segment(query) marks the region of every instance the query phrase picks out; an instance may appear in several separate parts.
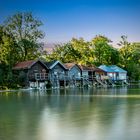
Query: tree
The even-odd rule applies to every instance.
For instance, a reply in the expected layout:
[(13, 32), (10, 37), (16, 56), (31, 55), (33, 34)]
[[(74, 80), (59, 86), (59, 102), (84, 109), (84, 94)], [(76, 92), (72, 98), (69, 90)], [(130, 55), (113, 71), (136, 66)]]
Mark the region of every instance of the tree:
[(77, 51), (79, 55), (77, 57), (77, 61), (79, 64), (90, 65), (93, 63), (94, 59), (94, 57), (92, 51), (93, 51), (91, 47), (91, 43), (86, 41), (82, 38), (78, 39), (74, 38), (71, 40), (71, 43), (75, 51)]
[(127, 41), (127, 37), (125, 36), (121, 36), (121, 40), (120, 43), (117, 44), (121, 47), (119, 50), (121, 60), (121, 64), (123, 67), (127, 67), (127, 63), (128, 65), (130, 61), (131, 61), (132, 57), (132, 52), (133, 48), (131, 44)]
[(112, 47), (109, 43), (111, 42), (107, 37), (100, 35), (92, 39), (91, 43), (92, 43), (94, 54), (95, 59), (94, 63), (95, 65), (108, 64), (106, 65), (111, 64), (116, 64), (119, 60), (119, 55), (118, 50)]
[(122, 36), (121, 39), (122, 39), (119, 44), (121, 47), (119, 51), (120, 55), (120, 60), (121, 58), (120, 65), (123, 67), (128, 71), (128, 75), (130, 78), (131, 79), (137, 80), (140, 79), (140, 44), (138, 43), (130, 43), (127, 41), (127, 37), (126, 36)]
[(132, 54), (132, 58), (134, 62), (140, 65), (140, 43), (132, 43), (133, 53)]
[(19, 58), (18, 57), (18, 46), (13, 37), (9, 35), (4, 31), (2, 27), (0, 27), (0, 59), (1, 63), (3, 63), (10, 66), (11, 67), (17, 62)]
[(0, 85), (4, 85), (8, 87), (8, 84), (11, 88), (10, 84), (12, 84), (13, 78), (12, 69), (13, 65), (17, 62), (18, 58), (18, 57), (17, 53), (18, 55), (17, 47), (18, 49), (17, 45), (12, 36), (9, 35), (4, 32), (2, 27), (0, 27)]
[(53, 60), (51, 59), (59, 60), (65, 63), (72, 62), (77, 62), (77, 59), (79, 55), (79, 52), (73, 48), (72, 44), (69, 42), (70, 43), (61, 44), (57, 44), (53, 50), (52, 54), (50, 55), (45, 56), (47, 57), (47, 60)]
[(10, 17), (5, 21), (3, 25), (0, 26), (0, 84), (3, 85), (4, 85), (9, 88), (15, 86), (16, 86), (16, 82), (17, 80), (14, 76), (12, 72), (12, 68), (15, 63), (26, 60), (38, 58), (38, 57), (40, 54), (42, 45), (39, 43), (39, 39), (42, 39), (43, 37), (43, 33), (39, 28), (42, 24), (42, 22), (37, 19), (33, 17), (31, 13), (18, 13)]
[[(86, 41), (82, 38), (78, 39), (74, 38), (69, 42), (64, 44), (60, 44), (56, 45), (55, 49), (54, 47), (53, 53), (49, 56), (50, 59), (56, 59), (60, 60), (65, 63), (70, 62), (74, 62), (78, 64), (83, 64), (88, 65), (93, 63), (93, 57), (91, 51), (92, 53), (92, 49), (90, 47), (90, 43)], [(48, 59), (48, 55), (47, 58)]]
[(39, 29), (39, 28), (42, 24), (42, 22), (34, 17), (33, 17), (32, 13), (18, 13), (8, 18), (7, 19), (4, 23), (3, 27), (5, 32), (9, 35), (12, 36), (18, 45), (18, 53), (20, 57), (20, 61), (24, 60), (28, 60), (29, 58), (33, 58), (32, 59), (37, 57), (38, 51), (41, 47), (41, 46), (38, 42), (40, 38), (41, 40), (44, 36), (43, 32), (40, 30)]

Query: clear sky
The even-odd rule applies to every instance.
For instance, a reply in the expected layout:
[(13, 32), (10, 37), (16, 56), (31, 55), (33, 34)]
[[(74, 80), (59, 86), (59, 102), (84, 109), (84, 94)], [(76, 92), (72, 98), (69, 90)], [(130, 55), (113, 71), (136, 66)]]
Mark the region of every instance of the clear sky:
[(76, 38), (82, 37), (88, 40), (92, 39), (96, 35), (101, 34), (106, 36), (116, 43), (120, 40), (120, 35), (127, 35), (129, 41), (133, 41), (137, 42), (140, 41), (140, 0), (0, 0), (0, 23), (9, 15), (11, 15), (17, 12), (24, 11), (31, 11), (38, 18), (43, 21), (44, 25), (42, 28), (46, 35), (46, 39), (45, 39), (48, 43), (63, 42), (69, 41), (73, 37), (78, 37)]

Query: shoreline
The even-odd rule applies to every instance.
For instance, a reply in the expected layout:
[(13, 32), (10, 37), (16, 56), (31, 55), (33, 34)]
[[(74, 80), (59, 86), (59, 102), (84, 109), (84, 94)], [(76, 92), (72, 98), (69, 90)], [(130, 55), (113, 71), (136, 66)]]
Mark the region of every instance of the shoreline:
[[(4, 90), (0, 90), (0, 93), (7, 92), (11, 92), (24, 91), (38, 90), (43, 91), (57, 90), (66, 89), (70, 89), (71, 87), (67, 87), (63, 88), (65, 87), (59, 87), (61, 88), (56, 88), (42, 89), (28, 88), (13, 89)], [(117, 85), (110, 87), (112, 86), (107, 87), (99, 86), (95, 86), (83, 87), (85, 86), (81, 87), (72, 87), (73, 88), (98, 88), (96, 89), (101, 88), (113, 88), (117, 87), (130, 86), (136, 86), (140, 85), (140, 83), (135, 83), (137, 84), (122, 85)]]

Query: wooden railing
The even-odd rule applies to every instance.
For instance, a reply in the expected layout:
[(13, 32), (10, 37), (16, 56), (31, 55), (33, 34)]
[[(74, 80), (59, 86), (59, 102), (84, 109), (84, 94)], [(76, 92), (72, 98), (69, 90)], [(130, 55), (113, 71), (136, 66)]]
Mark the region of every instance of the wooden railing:
[(28, 76), (29, 80), (47, 80), (48, 78), (48, 74), (46, 73), (33, 73), (35, 74), (31, 74)]
[(38, 80), (47, 80), (48, 78), (48, 74), (46, 73), (35, 73), (35, 79)]

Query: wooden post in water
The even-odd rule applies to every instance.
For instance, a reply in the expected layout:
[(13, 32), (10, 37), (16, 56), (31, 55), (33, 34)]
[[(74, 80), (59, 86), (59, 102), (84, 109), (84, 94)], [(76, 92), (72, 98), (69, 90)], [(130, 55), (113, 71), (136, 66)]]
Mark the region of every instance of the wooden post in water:
[(64, 75), (64, 88), (66, 88), (66, 79)]

